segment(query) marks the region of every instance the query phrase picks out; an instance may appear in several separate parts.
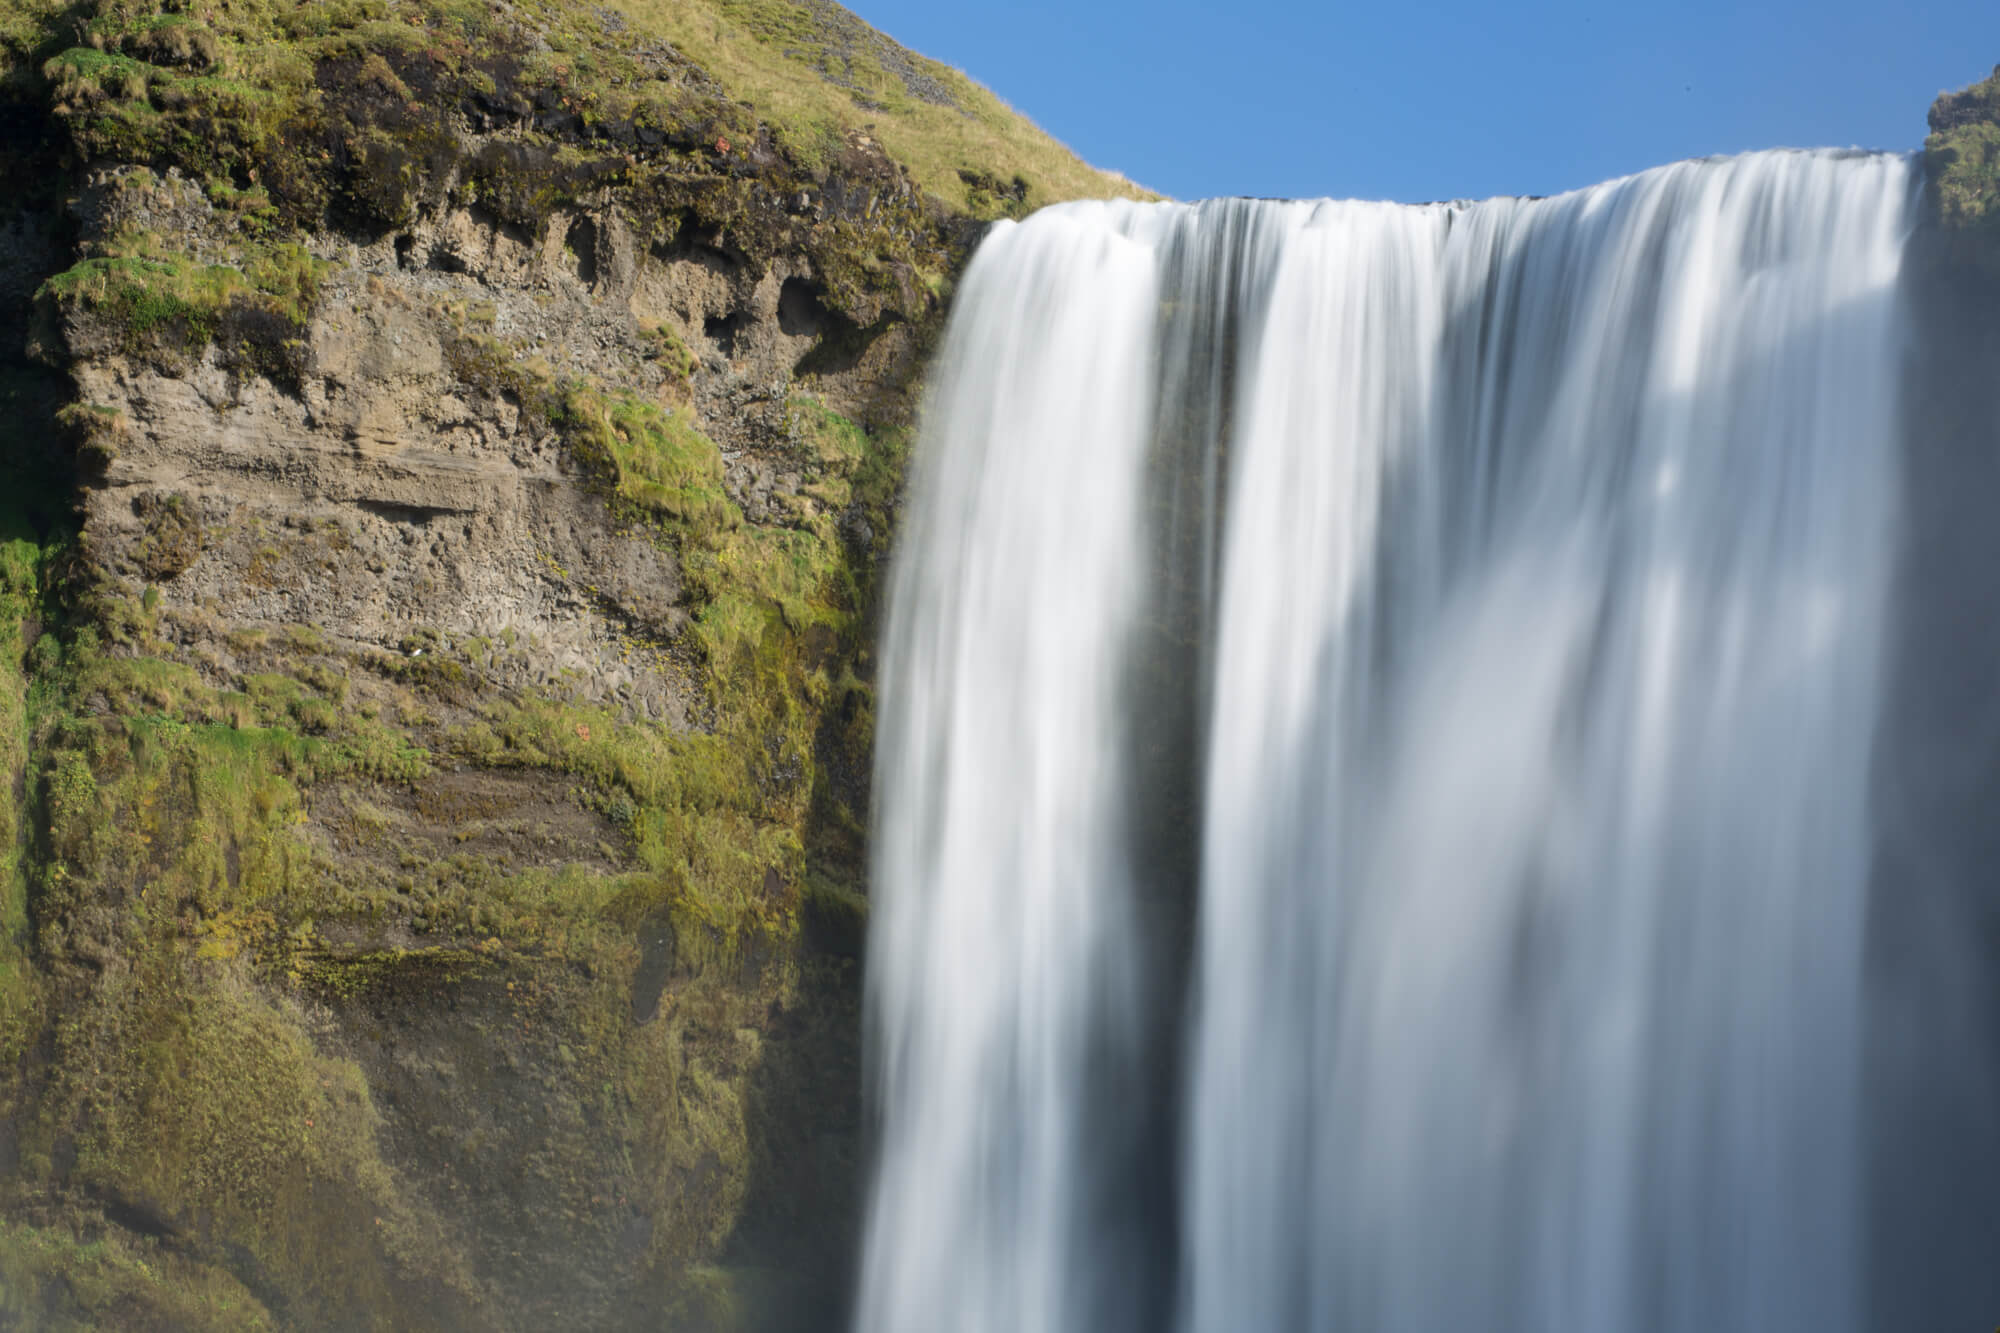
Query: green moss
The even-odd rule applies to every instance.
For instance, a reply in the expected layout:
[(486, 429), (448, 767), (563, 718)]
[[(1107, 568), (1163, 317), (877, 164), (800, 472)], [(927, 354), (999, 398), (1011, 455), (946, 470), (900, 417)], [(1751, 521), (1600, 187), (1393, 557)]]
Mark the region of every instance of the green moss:
[[(293, 1320), (387, 1328), (397, 1305), (408, 1307), (415, 1279), (443, 1276), (435, 1219), (413, 1212), (399, 1194), (376, 1144), (381, 1119), (357, 1067), (315, 1051), (297, 1017), (244, 981), (241, 970), (157, 949), (133, 952), (131, 969), (95, 988), (88, 1005), (56, 1026), (56, 1080), (39, 1121), (23, 1136), (28, 1155), (36, 1158), (73, 1133), (72, 1181), (101, 1196), (152, 1211), (162, 1231), (198, 1226), (209, 1241), (238, 1256), (231, 1265), (282, 1296)], [(449, 1311), (451, 1288), (440, 1283), (433, 1299)]]
[(740, 525), (741, 516), (724, 492), (721, 451), (682, 412), (662, 409), (629, 393), (607, 394), (577, 386), (564, 396), (561, 420), (574, 455), (599, 474), (615, 498), (638, 513), (671, 522), (696, 542), (712, 544), (722, 530)]
[(673, 924), (684, 964), (732, 963), (753, 942), (765, 950), (790, 938), (797, 927), (796, 898), (786, 886), (797, 880), (804, 858), (796, 824), (752, 760), (722, 737), (677, 733), (657, 725), (625, 723), (600, 710), (531, 700), (489, 707), (486, 719), (453, 730), (447, 743), (451, 753), (490, 768), (543, 768), (582, 780), (581, 796), (619, 822), (644, 873), (597, 880), (572, 871), (501, 877), (454, 865), (424, 897), (429, 921), (438, 925), (476, 904), (496, 913), (517, 939), (526, 918), (552, 922), (581, 907), (585, 914), (600, 911), (631, 927), (663, 913)]
[(61, 0), (16, 0), (0, 9), (0, 93), (22, 96), (39, 93), (40, 65), (53, 52), (48, 48), (57, 40), (55, 30), (68, 6)]
[[(299, 114), (303, 90), (295, 79), (276, 83), (159, 65), (116, 51), (84, 46), (63, 51), (46, 62), (41, 72), (50, 85), (54, 104), (79, 148), (93, 156), (139, 163), (177, 163), (201, 175), (241, 173), (273, 148), (287, 121)], [(199, 40), (180, 34), (200, 49), (222, 50), (214, 34), (202, 29)], [(137, 44), (155, 58), (172, 55), (156, 42)], [(147, 28), (137, 35), (157, 38), (158, 28)]]
[(642, 326), (642, 332), (653, 341), (653, 359), (666, 371), (668, 378), (666, 392), (677, 399), (684, 405), (691, 394), (693, 376), (698, 364), (697, 358), (670, 326), (663, 325)]
[(1931, 133), (1925, 145), (1926, 174), (1939, 220), (1950, 229), (2000, 233), (2000, 67), (1992, 77), (1957, 93), (1940, 96), (1930, 114)]
[(182, 13), (158, 13), (125, 19), (102, 14), (85, 27), (85, 39), (99, 49), (117, 42), (130, 54), (158, 66), (206, 69), (215, 64), (221, 47), (216, 34), (206, 23)]
[[(50, 588), (74, 539), (73, 499), (66, 461), (52, 447), (59, 433), (51, 429), (55, 405), (62, 401), (63, 386), (56, 377), (25, 368), (0, 367), (0, 777), (10, 792), (19, 790), (29, 774), (35, 664), (60, 660), (57, 640), (43, 629), (52, 612)], [(44, 988), (32, 964), (31, 862), (36, 830), (32, 813), (17, 798), (0, 802), (0, 1065), (16, 1068), (38, 1033), (44, 1010)], [(10, 1112), (17, 1089), (0, 1083), (0, 1115)]]
[[(324, 857), (302, 836), (303, 792), (316, 783), (354, 777), (392, 781), (413, 776), (407, 740), (334, 712), (312, 683), (273, 672), (249, 674), (240, 691), (218, 692), (184, 663), (111, 653), (87, 624), (48, 667), (31, 711), (39, 763), (33, 793), (43, 832), (32, 870), (40, 956), (57, 961), (92, 948), (113, 948), (122, 961), (118, 973), (64, 999), (41, 1043), (53, 1055), (35, 1113), (24, 1125), (22, 1159), (30, 1179), (45, 1176), (59, 1151), (73, 1155), (68, 1186), (158, 1215), (161, 1229), (194, 1234), (239, 1256), (229, 1267), (282, 1296), (289, 1318), (390, 1327), (390, 1310), (412, 1308), (414, 1282), (451, 1309), (449, 1261), (437, 1251), (435, 1219), (413, 1215), (375, 1145), (380, 1121), (357, 1067), (316, 1050), (287, 990), (323, 991), (339, 973), (310, 925), (333, 901)], [(319, 709), (326, 733), (307, 736), (284, 722), (309, 723)], [(227, 1319), (188, 1316), (185, 1326), (234, 1327)], [(138, 616), (131, 646), (156, 650)], [(195, 1264), (189, 1282), (220, 1282), (217, 1272)], [(248, 1320), (262, 1317), (256, 1303), (236, 1303)], [(99, 604), (98, 624), (120, 623)]]
[[(797, 941), (809, 837), (822, 824), (840, 830), (842, 874), (857, 875), (861, 824), (839, 779), (865, 770), (868, 691), (850, 668), (865, 639), (876, 549), (842, 531), (843, 517), (873, 513), (885, 535), (903, 438), (892, 431), (872, 435), (807, 398), (794, 403), (798, 464), (815, 479), (781, 526), (750, 524), (725, 494), (720, 453), (679, 414), (629, 396), (572, 386), (554, 413), (578, 457), (600, 476), (613, 509), (679, 554), (694, 611), (685, 640), (626, 647), (671, 663), (691, 651), (705, 684), (710, 717), (701, 731), (625, 719), (608, 710), (530, 697), (488, 701), (477, 720), (446, 728), (433, 743), (453, 761), (483, 769), (543, 770), (573, 779), (577, 798), (617, 827), (638, 873), (605, 877), (569, 870), (511, 875), (459, 859), (414, 868), (399, 891), (424, 931), (494, 935), (513, 946), (599, 917), (631, 928), (654, 918), (671, 923), (682, 965), (701, 969)], [(433, 636), (412, 641), (388, 669), (426, 691), (446, 693), (462, 647)], [(829, 731), (829, 712), (845, 721)]]
[(109, 1328), (180, 1328), (229, 1333), (265, 1333), (277, 1326), (257, 1299), (225, 1270), (195, 1263), (170, 1248), (103, 1226), (84, 1234), (69, 1226), (38, 1226), (0, 1219), (0, 1324), (50, 1333), (78, 1333)]
[[(274, 906), (290, 920), (309, 919), (321, 905), (325, 857), (299, 834), (305, 788), (342, 777), (397, 783), (415, 782), (430, 770), (429, 753), (380, 720), (346, 713), (304, 681), (273, 673), (249, 675), (239, 691), (217, 691), (184, 663), (107, 654), (85, 641), (64, 656), (58, 700), (38, 722), (38, 800), (44, 819), (44, 852), (36, 871), (47, 951), (58, 952), (85, 887), (111, 880), (142, 885), (130, 906), (139, 920), (211, 919)], [(97, 712), (71, 713), (68, 701), (88, 701)]]
[(62, 302), (72, 302), (110, 314), (138, 343), (171, 328), (185, 338), (208, 342), (214, 335), (220, 312), (231, 298), (249, 292), (249, 284), (238, 269), (220, 265), (200, 266), (183, 262), (137, 258), (87, 259), (46, 283), (43, 290)]
[[(156, 607), (99, 589), (43, 665), (28, 710), (37, 829), (31, 882), (42, 957), (118, 956), (121, 968), (38, 1009), (50, 1062), (22, 1140), (26, 1176), (46, 1186), (65, 1150), (76, 1162), (65, 1186), (142, 1207), (194, 1245), (219, 1248), (259, 1294), (281, 1293), (284, 1319), (393, 1327), (410, 1309), (466, 1311), (457, 1323), (491, 1326), (403, 1164), (392, 1168), (372, 1089), (402, 1066), (351, 1062), (375, 1026), (449, 1035), (463, 1087), (398, 1086), (397, 1128), (464, 1122), (464, 1106), (519, 1106), (526, 1093), (503, 1070), (532, 1070), (534, 1116), (501, 1133), (490, 1125), (424, 1151), (483, 1228), (530, 1225), (555, 1264), (589, 1264), (642, 1214), (653, 1227), (642, 1261), (618, 1278), (655, 1313), (682, 1287), (685, 1268), (721, 1253), (760, 1188), (756, 1164), (798, 1123), (824, 1082), (774, 1104), (757, 1091), (779, 1018), (843, 994), (805, 962), (810, 948), (851, 951), (860, 910), (853, 863), (826, 864), (816, 828), (829, 805), (826, 715), (852, 691), (873, 554), (842, 533), (838, 515), (868, 504), (901, 436), (868, 432), (804, 397), (794, 402), (796, 464), (813, 482), (780, 527), (714, 519), (695, 504), (651, 504), (652, 486), (721, 487), (712, 444), (674, 431), (674, 415), (604, 391), (566, 390), (553, 409), (565, 432), (607, 431), (617, 474), (606, 498), (656, 539), (703, 561), (687, 640), (632, 648), (672, 655), (702, 683), (711, 713), (689, 731), (544, 698), (484, 695), (472, 721), (376, 719), (351, 706), (357, 672), (440, 701), (462, 687), (448, 676), (405, 673), (406, 655), (351, 654), (305, 626), (232, 635), (236, 672), (225, 683), (170, 654)], [(412, 841), (397, 830), (416, 822), (475, 832), (480, 817), (420, 778), (436, 769), (521, 775), (605, 818), (608, 844), (580, 859), (511, 857)], [(422, 659), (470, 670), (492, 645), (418, 628)], [(325, 855), (337, 808), (353, 811), (354, 852)], [(641, 939), (660, 956), (641, 980)], [(798, 1042), (835, 1039), (808, 1026)], [(221, 1280), (197, 1264), (188, 1281)]]
[(436, 989), (455, 986), (491, 963), (475, 951), (436, 947), (419, 949), (397, 948), (375, 952), (343, 953), (321, 950), (302, 951), (291, 963), (292, 978), (310, 990), (331, 999), (352, 1000), (367, 993), (415, 983)]
[(200, 264), (175, 254), (149, 233), (127, 232), (107, 244), (107, 254), (84, 259), (42, 284), (41, 295), (66, 311), (109, 330), (112, 342), (126, 353), (180, 356), (217, 341), (225, 356), (282, 381), (296, 378), (304, 326), (328, 266), (294, 243), (241, 245), (232, 264)]
[(54, 85), (55, 95), (60, 98), (90, 98), (94, 100), (113, 94), (142, 98), (146, 95), (148, 75), (155, 72), (155, 67), (123, 55), (90, 48), (75, 48), (51, 59), (44, 67), (43, 73)]
[(1940, 217), (1950, 227), (2000, 227), (2000, 123), (1963, 127), (1947, 135), (1935, 135), (1928, 156), (1934, 174)]

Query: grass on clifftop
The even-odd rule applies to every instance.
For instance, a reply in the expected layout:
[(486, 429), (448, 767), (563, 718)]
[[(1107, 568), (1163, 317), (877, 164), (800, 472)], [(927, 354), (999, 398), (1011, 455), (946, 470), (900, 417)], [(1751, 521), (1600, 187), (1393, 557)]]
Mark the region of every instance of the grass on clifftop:
[[(610, 8), (526, 0), (505, 11), (461, 0), (242, 0), (198, 9), (139, 0), (89, 0), (72, 10), (28, 0), (0, 13), (0, 93), (46, 98), (82, 153), (101, 159), (179, 165), (201, 180), (292, 198), (293, 216), (311, 216), (315, 180), (338, 157), (353, 156), (394, 195), (446, 147), (436, 115), (466, 93), (530, 97), (585, 126), (610, 121), (678, 134), (678, 150), (733, 166), (765, 127), (796, 168), (814, 176), (869, 139), (907, 168), (920, 190), (958, 211), (989, 218), (1076, 197), (1146, 194), (1114, 174), (1096, 171), (965, 75), (907, 51), (827, 0), (611, 0)], [(335, 144), (324, 114), (335, 104), (365, 110), (368, 125)], [(347, 201), (398, 223), (410, 199)]]
[(1930, 112), (1931, 133), (1926, 142), (1926, 167), (1941, 223), (1950, 228), (1978, 228), (2000, 231), (2000, 70), (1998, 66), (1991, 77), (1959, 92), (1940, 96)]
[(793, 151), (807, 157), (836, 154), (850, 131), (869, 134), (909, 169), (923, 190), (975, 215), (1030, 209), (1070, 198), (1150, 195), (1122, 177), (1094, 169), (964, 74), (901, 48), (837, 5), (814, 0), (611, 0), (612, 6), (637, 24), (661, 33), (721, 82), (733, 98), (753, 105)]

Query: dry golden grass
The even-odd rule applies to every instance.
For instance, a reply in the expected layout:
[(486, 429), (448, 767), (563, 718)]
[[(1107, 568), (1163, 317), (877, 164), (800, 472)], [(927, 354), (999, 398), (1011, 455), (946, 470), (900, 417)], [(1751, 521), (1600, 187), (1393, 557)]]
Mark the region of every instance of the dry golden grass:
[[(1156, 197), (1115, 173), (1096, 170), (966, 75), (903, 49), (837, 6), (816, 0), (608, 0), (634, 26), (666, 38), (721, 82), (730, 97), (749, 104), (794, 153), (811, 162), (836, 152), (849, 133), (867, 134), (910, 170), (922, 188), (952, 206), (981, 214), (1026, 209), (1073, 198)], [(1020, 189), (1018, 205), (1009, 190)]]

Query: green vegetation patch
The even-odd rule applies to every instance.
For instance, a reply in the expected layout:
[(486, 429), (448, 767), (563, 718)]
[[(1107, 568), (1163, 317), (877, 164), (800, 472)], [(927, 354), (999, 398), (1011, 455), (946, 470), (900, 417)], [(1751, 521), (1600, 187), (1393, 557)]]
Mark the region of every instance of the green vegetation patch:
[(2000, 67), (1993, 76), (1962, 91), (1941, 96), (1933, 106), (1929, 118), (1931, 132), (1925, 146), (1925, 167), (1940, 223), (1951, 229), (1973, 229), (2000, 234)]
[(51, 55), (58, 38), (58, 29), (69, 7), (63, 0), (10, 0), (9, 4), (0, 7), (0, 96), (10, 100), (35, 96), (40, 92), (39, 70), (41, 63)]
[[(50, 584), (74, 540), (74, 523), (61, 460), (50, 457), (53, 433), (45, 427), (65, 388), (58, 378), (26, 367), (0, 367), (0, 776), (10, 792), (19, 790), (29, 774), (31, 697), (30, 682), (36, 663), (49, 661), (57, 643), (43, 631), (51, 612)], [(0, 802), (0, 1061), (12, 1069), (23, 1056), (41, 1021), (43, 993), (33, 963), (30, 884), (34, 819), (17, 798)], [(0, 1114), (10, 1107), (10, 1090), (0, 1086)]]
[(297, 383), (305, 325), (328, 266), (294, 243), (247, 243), (238, 247), (230, 263), (200, 263), (173, 252), (151, 233), (133, 231), (114, 238), (100, 255), (87, 258), (44, 282), (40, 294), (67, 315), (84, 320), (86, 344), (97, 340), (129, 355), (148, 355), (178, 364), (208, 344), (217, 344), (226, 363), (254, 370), (282, 383)]
[(538, 226), (554, 210), (611, 186), (645, 201), (665, 191), (661, 216), (689, 206), (716, 222), (708, 195), (752, 178), (782, 197), (844, 176), (843, 197), (866, 191), (923, 231), (932, 207), (986, 219), (1081, 195), (1144, 195), (1129, 183), (1092, 169), (962, 74), (904, 50), (837, 6), (814, 0), (626, 0), (606, 10), (535, 0), (501, 10), (461, 1), (245, 0), (195, 10), (127, 0), (88, 0), (77, 10), (36, 3), (14, 7), (0, 24), (1, 75), (22, 95), (40, 98), (79, 159), (182, 168), (218, 199), (240, 199), (259, 228), (279, 230), (338, 222), (396, 228), (458, 187), (515, 223)]
[[(781, 145), (799, 161), (822, 166), (837, 162), (862, 138), (877, 143), (909, 170), (920, 188), (955, 210), (990, 218), (1076, 197), (1148, 197), (1145, 191), (1114, 175), (1094, 170), (966, 75), (905, 50), (836, 5), (809, 0), (614, 0), (616, 8), (638, 26), (664, 35), (719, 80), (734, 98), (754, 105)], [(1008, 183), (997, 192), (986, 186), (995, 180)]]
[(35, 1225), (25, 1221), (0, 1219), (0, 1325), (49, 1333), (86, 1333), (109, 1328), (164, 1328), (212, 1330), (216, 1333), (269, 1333), (275, 1326), (264, 1306), (225, 1269), (192, 1262), (172, 1248), (116, 1228), (80, 1229), (67, 1224)]
[(684, 411), (659, 407), (629, 393), (605, 394), (579, 387), (568, 392), (563, 407), (563, 419), (573, 453), (600, 474), (613, 495), (630, 510), (669, 521), (704, 544), (712, 544), (721, 530), (741, 525), (742, 519), (723, 488), (723, 464), (719, 449), (695, 426)]
[(183, 341), (210, 341), (219, 326), (221, 312), (232, 299), (248, 294), (250, 287), (240, 270), (224, 265), (199, 265), (175, 260), (123, 257), (87, 259), (47, 283), (43, 290), (61, 302), (74, 303), (113, 318), (138, 347), (170, 330)]

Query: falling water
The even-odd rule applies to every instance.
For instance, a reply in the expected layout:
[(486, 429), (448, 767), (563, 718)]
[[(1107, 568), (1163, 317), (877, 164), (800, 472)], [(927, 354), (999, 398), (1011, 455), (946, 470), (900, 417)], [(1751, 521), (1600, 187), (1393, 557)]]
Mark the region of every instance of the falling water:
[(1866, 802), (1893, 512), (1899, 268), (1913, 209), (1910, 164), (1884, 155), (1774, 153), (1682, 164), (1554, 199), (1413, 207), (1355, 203), (1073, 204), (995, 228), (967, 274), (932, 394), (886, 630), (869, 1008), (883, 1126), (857, 1324), (865, 1333), (1352, 1330), (1356, 1333), (1741, 1333), (1860, 1328), (1862, 918), (1870, 852)]

